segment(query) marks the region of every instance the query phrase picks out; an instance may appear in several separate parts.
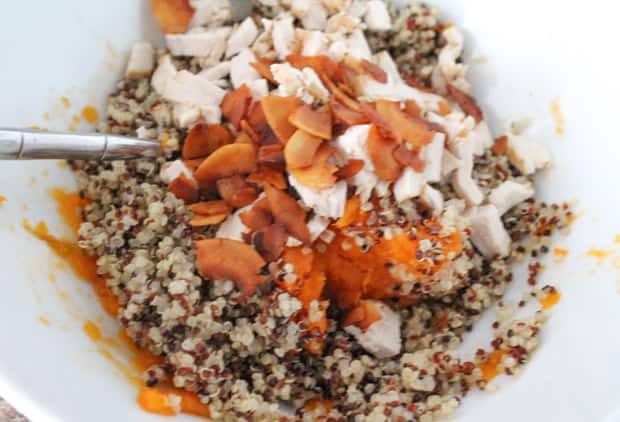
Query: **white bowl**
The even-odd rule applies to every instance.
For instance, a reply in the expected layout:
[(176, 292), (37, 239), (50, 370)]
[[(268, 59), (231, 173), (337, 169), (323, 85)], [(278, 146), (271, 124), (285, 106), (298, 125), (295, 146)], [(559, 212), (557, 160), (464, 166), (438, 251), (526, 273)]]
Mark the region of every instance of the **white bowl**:
[[(531, 117), (535, 121), (528, 135), (552, 148), (555, 166), (538, 177), (540, 196), (551, 201), (576, 200), (579, 215), (568, 237), (558, 237), (556, 245), (570, 250), (568, 258), (558, 265), (550, 258), (539, 282), (555, 284), (563, 294), (542, 334), (542, 344), (519, 378), (498, 377), (499, 392), (470, 394), (456, 414), (459, 421), (507, 421), (537, 420), (585, 421), (620, 420), (615, 410), (620, 402), (620, 337), (616, 330), (620, 309), (613, 258), (620, 249), (613, 241), (620, 228), (620, 198), (615, 187), (620, 177), (620, 143), (614, 129), (618, 121), (617, 45), (620, 35), (616, 21), (618, 5), (601, 1), (582, 2), (538, 1), (500, 2), (470, 1), (436, 1), (449, 20), (465, 29), (474, 90), (497, 134), (511, 118)], [(0, 162), (0, 194), (8, 198), (0, 207), (0, 278), (4, 288), (0, 310), (0, 393), (34, 421), (154, 421), (160, 418), (142, 412), (135, 403), (136, 390), (109, 360), (104, 359), (81, 329), (84, 321), (105, 317), (89, 287), (66, 270), (57, 269), (57, 260), (45, 245), (22, 229), (22, 220), (46, 221), (53, 233), (64, 234), (48, 192), (51, 187), (76, 187), (69, 170), (58, 167), (56, 162)], [(11, 2), (3, 7), (3, 24), (0, 28), (0, 50), (5, 58), (0, 69), (0, 126), (36, 125), (65, 130), (82, 106), (93, 103), (101, 112), (104, 99), (122, 73), (126, 53), (135, 39), (159, 41), (161, 36), (149, 12), (148, 1), (108, 0), (104, 2), (58, 0), (51, 2)], [(477, 331), (466, 340), (466, 349), (487, 341), (492, 314), (488, 312)], [(566, 120), (564, 136), (556, 135), (550, 105), (556, 99)], [(593, 246), (613, 251), (612, 256), (600, 264), (585, 253)], [(511, 287), (513, 296), (525, 288), (522, 268)], [(101, 325), (110, 337), (119, 330), (114, 321), (106, 317)], [(67, 96), (72, 104), (68, 109), (60, 103), (60, 96)], [(42, 316), (51, 322), (47, 327), (37, 319)], [(58, 275), (55, 283), (50, 282), (50, 272)]]

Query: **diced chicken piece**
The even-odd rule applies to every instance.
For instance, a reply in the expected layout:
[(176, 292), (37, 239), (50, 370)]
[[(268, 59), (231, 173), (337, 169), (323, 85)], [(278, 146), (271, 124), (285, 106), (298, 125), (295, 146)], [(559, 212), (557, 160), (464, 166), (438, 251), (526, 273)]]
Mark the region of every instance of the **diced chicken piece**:
[(325, 103), (329, 98), (329, 92), (325, 87), (316, 73), (312, 68), (305, 68), (300, 71), (287, 63), (275, 64), (270, 66), (271, 71), (275, 79), (279, 84), (278, 92), (282, 95), (287, 96), (296, 96), (306, 103), (311, 104), (315, 102)]
[(312, 241), (316, 240), (327, 228), (329, 226), (331, 219), (317, 215), (315, 215), (308, 221), (307, 226), (310, 232)]
[(473, 151), (475, 155), (480, 155), (484, 154), (484, 151), (492, 146), (494, 141), (490, 132), (490, 129), (485, 121), (481, 121), (469, 132), (467, 136), (468, 140), (474, 144), (474, 148)]
[(289, 247), (297, 247), (303, 245), (304, 243), (296, 238), (289, 236), (287, 239), (286, 246)]
[(136, 131), (136, 136), (141, 139), (149, 140), (153, 140), (157, 139), (157, 129), (148, 129), (144, 126), (140, 126)]
[(313, 56), (325, 54), (327, 50), (329, 42), (327, 36), (323, 32), (319, 31), (304, 31), (300, 33), (300, 38), (302, 41), (302, 55), (307, 56)]
[(423, 111), (439, 111), (439, 101), (444, 101), (443, 97), (430, 93), (424, 92), (403, 83), (381, 83), (370, 77), (366, 77), (363, 79), (358, 78), (359, 83), (358, 86), (359, 92), (357, 92), (359, 99), (363, 101), (372, 102), (381, 99), (396, 101), (414, 100)]
[(201, 71), (199, 75), (211, 81), (216, 81), (224, 78), (229, 75), (230, 71), (231, 65), (230, 61), (224, 61)]
[(457, 138), (455, 141), (449, 144), (451, 151), (462, 161), (462, 165), (455, 170), (451, 180), (453, 188), (459, 197), (466, 200), (469, 205), (479, 205), (485, 197), (483, 193), (472, 177), (473, 161), (473, 145), (465, 139)]
[(369, 45), (363, 31), (359, 28), (354, 30), (351, 34), (348, 39), (348, 53), (355, 57), (357, 57), (361, 59), (372, 60), (372, 53)]
[(517, 135), (521, 135), (531, 126), (532, 122), (532, 118), (528, 116), (522, 117), (509, 122), (509, 129), (512, 134)]
[(462, 161), (449, 151), (444, 149), (442, 156), (441, 177), (443, 181), (450, 176), (451, 176), (452, 172), (458, 168), (463, 165)]
[(366, 14), (368, 8), (366, 0), (353, 0), (346, 10), (346, 14), (360, 19)]
[(154, 60), (155, 52), (153, 46), (147, 42), (137, 42), (133, 45), (126, 70), (126, 77), (132, 79), (137, 79), (149, 76), (153, 70), (154, 66)]
[(295, 32), (293, 24), (294, 18), (289, 14), (284, 13), (278, 16), (273, 22), (273, 27), (271, 32), (274, 49), (278, 54), (280, 60), (284, 60), (289, 55), (293, 52), (296, 38), (295, 37)]
[(465, 78), (467, 70), (467, 66), (456, 61), (462, 54), (464, 42), (464, 38), (461, 32), (455, 26), (451, 26), (442, 32), (442, 36), (446, 41), (446, 45), (443, 47), (438, 56), (438, 67), (446, 81), (464, 92), (469, 92), (470, 84)]
[(169, 162), (165, 163), (161, 166), (160, 173), (160, 178), (164, 183), (168, 184), (177, 178), (182, 174), (193, 180), (194, 178), (192, 171), (184, 164), (182, 160), (176, 160)]
[(239, 53), (238, 55), (231, 59), (230, 78), (235, 89), (239, 88), (242, 84), (247, 83), (261, 79), (260, 75), (252, 65), (250, 64), (256, 62), (256, 58), (253, 52), (248, 47)]
[(266, 96), (269, 95), (269, 90), (268, 81), (265, 79), (260, 79), (247, 83), (249, 89), (255, 102)]
[(478, 250), (486, 257), (490, 259), (496, 256), (505, 257), (510, 253), (511, 239), (504, 227), (498, 209), (493, 205), (485, 205), (471, 211), (471, 223), (472, 231), (471, 240)]
[(347, 44), (346, 39), (342, 38), (344, 39), (332, 41), (328, 47), (327, 56), (332, 60), (337, 62), (341, 61), (348, 52), (348, 48)]
[(380, 359), (392, 357), (399, 354), (401, 350), (401, 345), (400, 316), (388, 306), (380, 301), (375, 301), (382, 319), (372, 323), (364, 333), (359, 327), (352, 325), (345, 327), (345, 331), (354, 336), (358, 343), (367, 351)]
[(364, 19), (369, 30), (376, 31), (387, 31), (392, 28), (391, 19), (385, 2), (381, 0), (370, 0), (367, 4), (367, 10)]
[(301, 20), (302, 25), (305, 29), (316, 30), (323, 30), (326, 25), (328, 13), (325, 7), (320, 0), (293, 0), (291, 4), (291, 11), (294, 16)]
[(508, 137), (507, 152), (508, 157), (512, 164), (524, 175), (530, 175), (534, 173), (539, 169), (546, 168), (551, 165), (551, 158), (548, 149), (542, 144), (523, 139), (522, 137), (510, 134), (507, 134)]
[(475, 118), (466, 115), (459, 109), (456, 106), (450, 113), (444, 116), (434, 113), (427, 113), (426, 118), (431, 122), (440, 124), (444, 128), (448, 135), (448, 140), (452, 141), (456, 138), (469, 134), (476, 126)]
[(251, 46), (258, 36), (258, 28), (251, 17), (247, 17), (237, 28), (233, 30), (228, 39), (226, 50), (225, 57), (229, 58)]
[(356, 193), (360, 195), (360, 198), (363, 204), (368, 201), (379, 180), (375, 173), (375, 169), (367, 149), (367, 142), (370, 125), (357, 125), (350, 127), (341, 135), (335, 139), (334, 143), (346, 160), (356, 159), (364, 161), (364, 167), (355, 175), (348, 180), (349, 183), (356, 187)]
[(374, 62), (386, 72), (388, 79), (388, 83), (397, 84), (403, 84), (403, 81), (397, 66), (390, 54), (387, 50), (382, 50), (374, 55)]
[(397, 181), (395, 182), (393, 190), (396, 201), (399, 203), (405, 200), (417, 197), (421, 194), (424, 183), (424, 174), (415, 171), (409, 167), (406, 167)]
[(222, 222), (217, 231), (215, 237), (241, 241), (243, 242), (243, 234), (251, 231), (248, 227), (244, 225), (240, 218), (241, 214), (253, 208), (256, 202), (264, 198), (266, 194), (261, 193), (255, 202), (245, 207), (239, 209), (227, 217), (227, 219)]
[(351, 5), (351, 0), (321, 0), (327, 9), (330, 14), (333, 14), (343, 12)]
[(220, 106), (210, 105), (200, 106), (200, 110), (202, 118), (204, 119), (206, 123), (211, 124), (217, 124), (221, 123), (221, 119), (222, 115)]
[(209, 27), (214, 28), (223, 26), (227, 22), (231, 20), (233, 16), (231, 4), (230, 4), (229, 0), (190, 0), (190, 4), (194, 9), (194, 14), (190, 23), (190, 28), (202, 27)]
[(184, 34), (166, 34), (166, 44), (168, 48), (173, 56), (204, 57), (208, 57), (215, 61), (219, 61), (224, 53), (226, 46), (226, 38), (231, 31), (231, 27), (220, 27), (220, 28), (208, 30), (204, 32), (192, 32)]
[(441, 181), (442, 163), (445, 140), (445, 135), (442, 133), (436, 133), (431, 143), (421, 148), (420, 155), (425, 163), (424, 176), (425, 180), (432, 183)]
[(221, 102), (226, 92), (207, 79), (185, 70), (177, 72), (173, 79), (169, 79), (162, 94), (163, 97), (169, 100), (194, 105), (219, 105)]
[(330, 188), (319, 190), (306, 187), (297, 181), (294, 176), (289, 175), (289, 182), (295, 189), (300, 196), (304, 204), (309, 208), (313, 208), (316, 214), (323, 217), (327, 217), (337, 219), (343, 215), (347, 196), (347, 185), (345, 181), (340, 181)]
[(387, 197), (390, 193), (390, 187), (392, 183), (393, 182), (379, 180), (376, 185), (374, 190), (376, 195), (380, 198)]
[(497, 207), (499, 214), (502, 215), (513, 207), (534, 196), (535, 191), (531, 183), (520, 183), (508, 180), (504, 182), (491, 191), (489, 198), (489, 202)]
[(424, 184), (420, 198), (424, 203), (436, 212), (440, 212), (443, 208), (444, 200), (442, 193), (438, 190), (427, 184), (425, 186)]
[(184, 128), (188, 128), (192, 126), (200, 119), (201, 115), (201, 111), (198, 106), (184, 103), (175, 103), (173, 106), (173, 117), (175, 124), (179, 127)]
[(337, 13), (329, 18), (326, 25), (325, 31), (328, 33), (339, 33), (343, 34), (350, 33), (359, 27), (361, 23), (361, 19), (344, 13)]
[(170, 55), (166, 55), (161, 57), (159, 61), (158, 66), (153, 75), (151, 80), (151, 84), (156, 92), (162, 95), (169, 81), (174, 78), (177, 73), (177, 69), (172, 62)]

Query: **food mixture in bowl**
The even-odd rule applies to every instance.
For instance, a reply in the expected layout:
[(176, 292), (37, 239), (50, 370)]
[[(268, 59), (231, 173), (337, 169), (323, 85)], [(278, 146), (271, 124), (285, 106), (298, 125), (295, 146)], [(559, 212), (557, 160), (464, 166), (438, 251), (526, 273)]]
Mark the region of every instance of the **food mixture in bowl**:
[[(492, 135), (466, 78), (467, 66), (461, 62), (463, 36), (457, 27), (441, 21), (435, 8), (416, 2), (398, 10), (380, 0), (255, 0), (252, 15), (235, 23), (227, 1), (152, 0), (153, 12), (167, 35), (165, 50), (140, 41), (132, 49), (126, 75), (110, 98), (101, 131), (161, 141), (161, 158), (122, 162), (73, 162), (82, 197), (88, 198), (78, 243), (88, 255), (98, 256), (98, 271), (119, 303), (118, 319), (135, 345), (162, 358), (145, 372), (141, 404), (148, 410), (172, 415), (184, 409), (174, 391), (194, 392), (213, 418), (229, 420), (430, 421), (451, 415), (471, 388), (483, 389), (497, 373), (513, 374), (530, 359), (548, 308), (560, 298), (554, 287), (535, 288), (540, 255), (549, 251), (551, 235), (572, 221), (568, 206), (537, 202), (532, 177), (551, 163), (547, 148), (514, 132)], [(470, 357), (456, 350), (485, 309), (497, 302), (494, 337)], [(500, 300), (509, 282), (518, 283), (524, 299), (514, 305)], [(511, 263), (529, 258), (529, 280), (512, 280)], [(525, 319), (514, 318), (515, 309), (534, 299), (541, 302), (540, 309)]]

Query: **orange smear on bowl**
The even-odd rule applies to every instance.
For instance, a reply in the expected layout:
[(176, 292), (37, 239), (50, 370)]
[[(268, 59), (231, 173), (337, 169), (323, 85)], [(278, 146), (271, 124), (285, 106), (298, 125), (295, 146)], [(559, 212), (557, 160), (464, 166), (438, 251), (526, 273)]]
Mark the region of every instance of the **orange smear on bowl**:
[(75, 192), (68, 192), (62, 189), (55, 188), (51, 190), (51, 195), (57, 205), (57, 210), (61, 219), (62, 219), (65, 224), (71, 228), (73, 233), (77, 235), (77, 233), (82, 222), (82, 211), (85, 206), (90, 203), (89, 199), (81, 198), (79, 194)]
[(561, 297), (560, 292), (554, 289), (548, 293), (546, 296), (540, 299), (539, 300), (539, 304), (540, 303), (543, 309), (548, 309), (559, 303)]
[(64, 96), (63, 95), (60, 99), (63, 106), (67, 108), (70, 107), (71, 103), (68, 97)]
[(208, 405), (201, 402), (196, 394), (182, 391), (172, 390), (164, 390), (156, 388), (145, 387), (140, 390), (137, 400), (142, 409), (148, 412), (164, 416), (174, 416), (178, 414), (177, 408), (171, 401), (179, 400), (178, 408), (181, 412), (198, 416), (206, 417), (210, 417)]
[(551, 112), (556, 126), (555, 131), (560, 136), (564, 134), (564, 129), (565, 121), (561, 111), (559, 101), (554, 99), (551, 104)]
[(83, 108), (81, 112), (81, 116), (88, 122), (92, 124), (97, 122), (99, 118), (99, 114), (96, 108), (92, 106), (87, 106)]
[(0, 196), (0, 204), (6, 202), (6, 197), (1, 195)]
[(499, 366), (501, 363), (503, 357), (508, 354), (508, 350), (496, 350), (487, 354), (487, 360), (484, 362), (478, 364), (478, 366), (482, 372), (482, 379), (487, 382), (491, 380), (500, 374)]

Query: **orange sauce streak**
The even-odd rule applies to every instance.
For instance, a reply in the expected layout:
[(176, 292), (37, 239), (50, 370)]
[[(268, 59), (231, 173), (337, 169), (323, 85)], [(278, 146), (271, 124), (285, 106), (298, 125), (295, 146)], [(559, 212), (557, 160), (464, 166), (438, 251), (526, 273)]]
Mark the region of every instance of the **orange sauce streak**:
[(51, 324), (49, 320), (45, 317), (40, 315), (40, 316), (37, 317), (37, 320), (42, 324), (46, 326), (49, 326)]
[(1, 195), (0, 196), (0, 204), (6, 202), (6, 197)]
[(568, 255), (568, 250), (559, 248), (554, 248), (553, 251), (554, 255), (564, 257)]
[(560, 136), (564, 134), (564, 129), (565, 121), (561, 111), (560, 106), (558, 100), (554, 100), (551, 104), (551, 112), (556, 125), (555, 131)]
[(596, 248), (590, 248), (586, 253), (587, 256), (597, 258), (599, 262), (599, 265), (602, 265), (604, 260), (612, 253), (609, 251), (604, 250)]
[(68, 192), (62, 189), (56, 188), (51, 190), (51, 195), (57, 205), (57, 210), (63, 222), (71, 228), (73, 233), (76, 235), (82, 222), (81, 211), (90, 201), (87, 199), (81, 198), (79, 194), (74, 192)]
[(81, 120), (81, 117), (77, 115), (73, 115), (72, 117), (72, 121), (74, 124), (78, 124)]
[(96, 108), (92, 106), (87, 106), (83, 108), (81, 112), (81, 116), (88, 122), (92, 124), (97, 122), (99, 118), (99, 114)]
[(164, 153), (166, 149), (169, 141), (169, 137), (168, 133), (164, 133), (162, 136), (161, 142), (160, 145), (160, 150)]
[(70, 107), (71, 103), (68, 97), (64, 96), (63, 95), (60, 99), (62, 104), (67, 108)]
[(500, 374), (499, 366), (501, 363), (503, 357), (509, 353), (505, 350), (496, 350), (489, 353), (486, 361), (478, 364), (478, 366), (482, 372), (482, 379), (488, 382)]
[(172, 390), (163, 390), (155, 388), (145, 387), (139, 391), (137, 400), (142, 409), (150, 413), (158, 414), (164, 416), (173, 416), (177, 415), (176, 409), (170, 404), (170, 396), (175, 396), (180, 398), (180, 408), (181, 412), (198, 416), (206, 417), (210, 417), (208, 405), (201, 402), (196, 394), (187, 392)]
[(620, 243), (620, 234), (617, 234), (614, 239), (614, 243)]
[(539, 300), (539, 302), (541, 305), (543, 309), (548, 309), (552, 307), (557, 304), (560, 300), (561, 295), (559, 291), (555, 290), (553, 290), (547, 295)]

